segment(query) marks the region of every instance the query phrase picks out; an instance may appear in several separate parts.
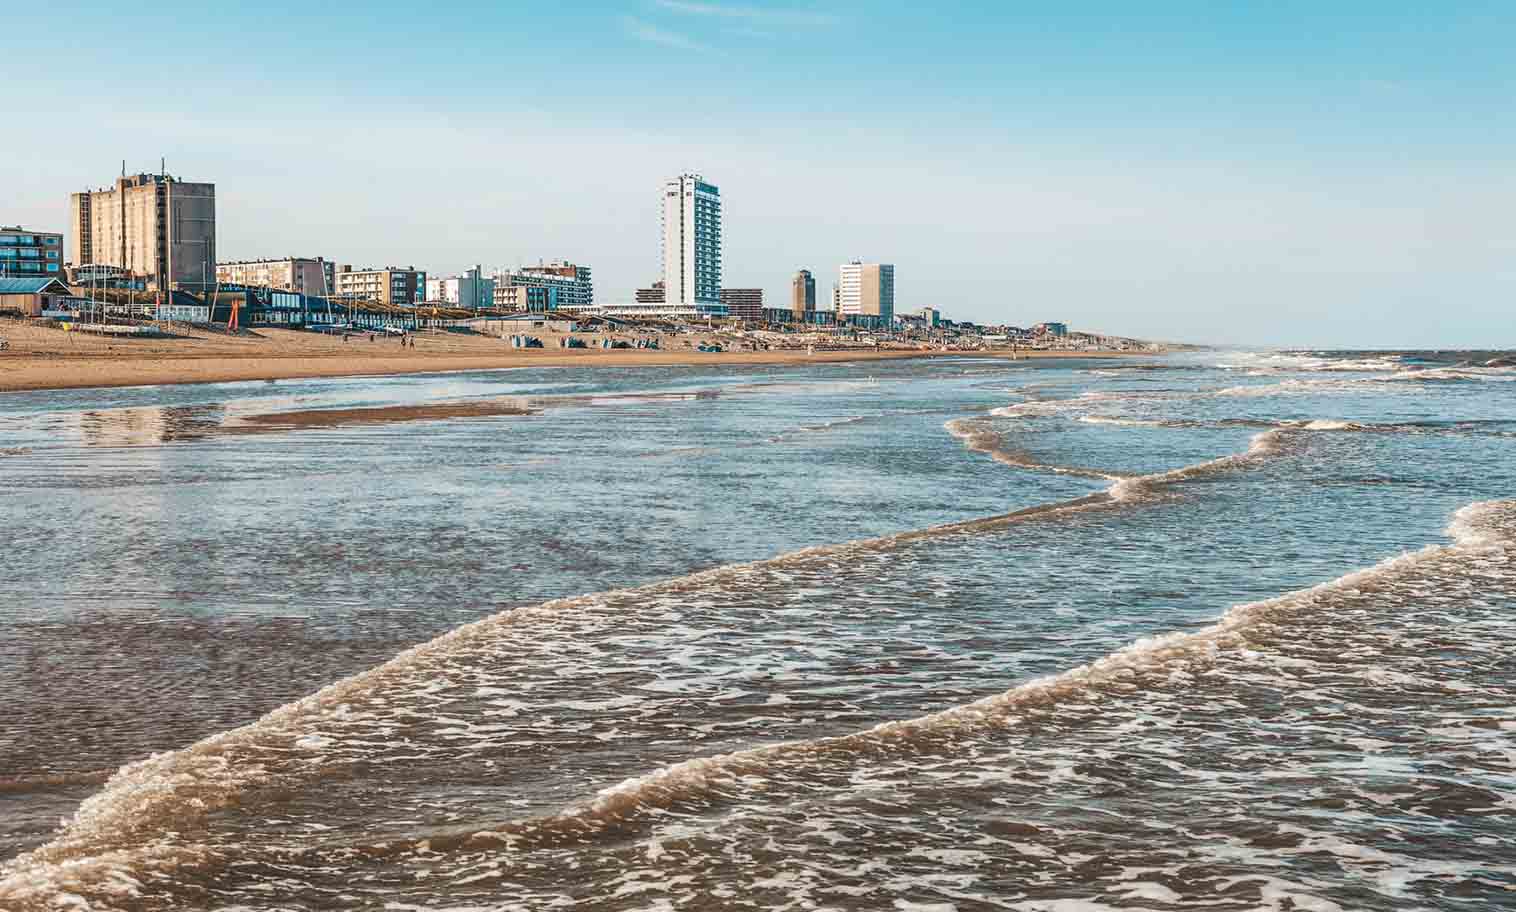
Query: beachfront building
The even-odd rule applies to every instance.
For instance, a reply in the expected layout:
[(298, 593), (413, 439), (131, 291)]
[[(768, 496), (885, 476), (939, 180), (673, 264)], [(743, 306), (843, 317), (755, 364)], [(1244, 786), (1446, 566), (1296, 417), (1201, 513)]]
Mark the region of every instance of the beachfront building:
[(665, 302), (666, 298), (664, 283), (661, 279), (653, 283), (651, 287), (637, 289), (635, 293), (635, 302), (645, 304), (661, 304)]
[(494, 308), (512, 313), (526, 312), (533, 313), (544, 313), (557, 310), (561, 307), (560, 288), (550, 285), (496, 285), (492, 289)]
[(0, 276), (0, 314), (35, 317), (58, 307), (60, 303), (71, 298), (71, 290), (56, 277), (42, 276), (8, 277)]
[(425, 300), (429, 303), (447, 304), (454, 307), (472, 310), (488, 309), (495, 306), (495, 283), (494, 278), (483, 276), (481, 266), (477, 265), (462, 275), (436, 278), (429, 278), (426, 282)]
[(837, 310), (840, 316), (864, 316), (877, 317), (887, 324), (893, 319), (895, 291), (894, 266), (889, 264), (865, 264), (858, 260), (839, 266), (839, 278), (836, 292)]
[(816, 311), (816, 285), (814, 277), (808, 269), (802, 268), (797, 271), (792, 278), (792, 286), (791, 309), (796, 319), (803, 319), (806, 313)]
[(726, 308), (728, 316), (750, 322), (763, 322), (763, 288), (722, 288), (720, 294), (721, 303)]
[(327, 295), (335, 289), (335, 264), (322, 258), (285, 257), (280, 259), (263, 259), (230, 261), (216, 264), (216, 282), (223, 285), (230, 284), (281, 290), (313, 295)]
[(119, 267), (143, 278), (156, 290), (201, 291), (215, 282), (216, 268), (215, 249), (216, 231), (215, 184), (183, 181), (163, 173), (119, 177), (113, 187), (70, 194), (72, 232), (67, 259), (75, 265), (105, 265)]
[(63, 236), (59, 233), (30, 231), (19, 226), (11, 227), (0, 226), (0, 277), (30, 277), (59, 278), (62, 268)]
[(940, 312), (937, 308), (925, 307), (919, 311), (918, 315), (927, 327), (932, 328), (938, 327), (940, 320)]
[(426, 273), (412, 267), (400, 268), (394, 267), (353, 269), (349, 264), (336, 269), (336, 294), (344, 299), (370, 301), (388, 305), (413, 306), (423, 301), (426, 289)]
[(727, 314), (721, 302), (722, 256), (722, 204), (718, 188), (694, 173), (685, 173), (666, 181), (662, 194), (663, 259), (665, 303), (677, 311), (690, 310), (702, 316), (723, 316)]
[(590, 267), (562, 261), (523, 267), (512, 270), (499, 270), (493, 274), (493, 282), (498, 294), (499, 289), (520, 287), (542, 289), (550, 289), (551, 293), (540, 291), (532, 294), (535, 300), (544, 301), (550, 299), (554, 302), (546, 309), (559, 309), (581, 310), (594, 304), (592, 273)]

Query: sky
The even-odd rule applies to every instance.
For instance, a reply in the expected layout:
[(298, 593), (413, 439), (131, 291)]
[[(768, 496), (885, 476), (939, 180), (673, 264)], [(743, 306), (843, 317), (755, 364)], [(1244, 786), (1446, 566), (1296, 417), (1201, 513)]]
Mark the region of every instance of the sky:
[(231, 11), (171, 0), (144, 7), (66, 2), (13, 6), (0, 45), (12, 89), (3, 108), (27, 129), (0, 151), (0, 223), (67, 232), (68, 194), (130, 171), (157, 171), (217, 184), (219, 258), (320, 256), (355, 265), (416, 265), (436, 275), (564, 258), (593, 267), (597, 302), (622, 302), (660, 275), (659, 191), (665, 178), (692, 169), (721, 187), (726, 287), (763, 287), (769, 306), (786, 306), (792, 272), (810, 267), (825, 300), (843, 261), (894, 262), (899, 312), (935, 305), (949, 318), (1022, 325), (1057, 319), (1079, 329), (1182, 342), (1303, 347), (1516, 347), (1516, 12), (1508, 3), (1210, 2), (788, 3), (633, 0), (559, 4), (268, 2)]

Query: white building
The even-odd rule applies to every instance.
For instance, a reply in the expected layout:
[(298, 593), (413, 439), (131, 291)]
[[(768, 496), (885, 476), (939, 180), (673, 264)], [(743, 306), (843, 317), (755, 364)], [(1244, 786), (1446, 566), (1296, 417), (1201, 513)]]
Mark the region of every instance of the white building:
[(663, 191), (663, 260), (665, 291), (665, 302), (672, 311), (692, 311), (704, 316), (726, 316), (726, 308), (721, 304), (722, 270), (722, 213), (719, 189), (697, 174), (687, 173), (666, 181)]
[(444, 303), (457, 307), (474, 310), (485, 309), (494, 306), (495, 280), (482, 275), (481, 267), (477, 265), (463, 275), (438, 278), (428, 278), (426, 284), (426, 301)]
[(890, 264), (867, 264), (856, 261), (840, 266), (836, 293), (838, 314), (845, 316), (863, 315), (880, 317), (885, 320), (892, 320), (894, 311), (894, 266)]

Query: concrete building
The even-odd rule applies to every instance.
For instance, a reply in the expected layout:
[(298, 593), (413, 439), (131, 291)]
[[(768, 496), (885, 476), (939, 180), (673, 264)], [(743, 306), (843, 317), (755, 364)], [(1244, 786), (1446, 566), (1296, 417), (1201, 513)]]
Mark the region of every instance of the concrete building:
[(865, 264), (857, 261), (839, 266), (839, 279), (837, 287), (838, 313), (843, 316), (875, 316), (887, 321), (892, 320), (894, 311), (894, 266), (889, 264)]
[(559, 261), (551, 263), (498, 271), (493, 276), (495, 288), (523, 287), (554, 290), (551, 295), (539, 293), (535, 295), (536, 299), (545, 301), (550, 297), (554, 302), (550, 309), (561, 308), (579, 311), (594, 304), (593, 286), (590, 267)]
[(793, 314), (798, 318), (803, 318), (805, 313), (816, 311), (816, 284), (812, 273), (807, 269), (802, 268), (796, 272), (792, 278), (792, 292), (791, 309)]
[(424, 271), (417, 270), (413, 267), (401, 268), (394, 267), (355, 269), (348, 265), (336, 269), (336, 294), (345, 298), (369, 301), (390, 305), (413, 306), (421, 302), (425, 297), (426, 275)]
[(456, 276), (428, 279), (426, 283), (425, 301), (436, 303), (445, 303), (455, 307), (473, 310), (487, 309), (495, 306), (495, 282), (493, 278), (483, 276), (481, 267), (477, 265), (460, 276)]
[(720, 294), (721, 302), (728, 316), (751, 322), (763, 322), (763, 288), (722, 288)]
[(692, 309), (699, 314), (709, 316), (726, 315), (720, 299), (722, 272), (722, 206), (718, 187), (708, 183), (698, 174), (686, 173), (669, 180), (664, 184), (662, 200), (663, 256), (665, 303), (681, 310)]
[(210, 183), (186, 182), (162, 173), (120, 177), (113, 188), (70, 194), (72, 237), (67, 258), (75, 265), (107, 265), (120, 267), (147, 279), (150, 286), (160, 290), (182, 289), (198, 291), (215, 282), (216, 268), (215, 185)]
[(233, 284), (282, 290), (314, 295), (329, 295), (335, 288), (335, 264), (320, 257), (314, 258), (287, 257), (280, 259), (267, 259), (232, 261), (216, 264), (216, 281), (221, 284)]
[(11, 227), (0, 226), (0, 277), (31, 277), (58, 278), (62, 275), (63, 234), (29, 231), (19, 226)]
[(940, 312), (937, 308), (925, 307), (920, 310), (918, 315), (925, 323), (925, 325), (931, 328), (935, 328), (939, 325), (940, 319)]
[(654, 282), (651, 287), (637, 289), (635, 293), (635, 301), (642, 304), (665, 303), (666, 296), (664, 282), (660, 280)]

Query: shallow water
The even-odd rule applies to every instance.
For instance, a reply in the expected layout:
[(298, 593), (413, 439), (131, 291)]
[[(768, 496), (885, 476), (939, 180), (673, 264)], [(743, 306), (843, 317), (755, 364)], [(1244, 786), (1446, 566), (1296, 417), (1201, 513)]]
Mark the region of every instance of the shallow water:
[(584, 908), (1441, 909), (1516, 905), (1516, 499), (1516, 372), (1437, 353), (1208, 354), (1147, 361), (1035, 363), (972, 359), (798, 368), (559, 369), (27, 394), (0, 399), (0, 510), (14, 547), (1, 569), (0, 908)]

